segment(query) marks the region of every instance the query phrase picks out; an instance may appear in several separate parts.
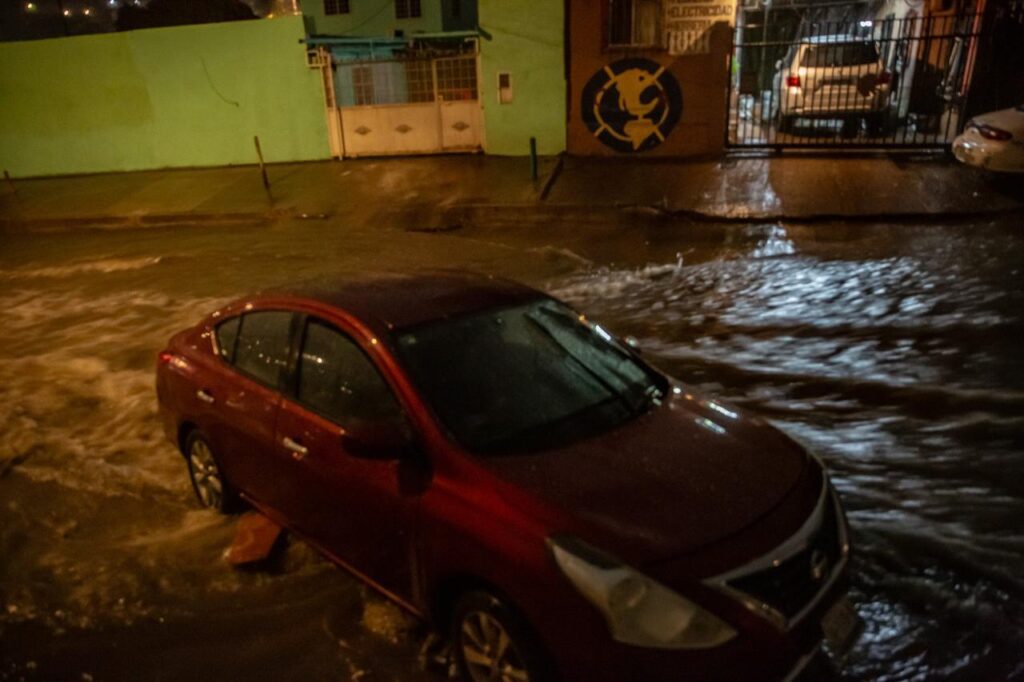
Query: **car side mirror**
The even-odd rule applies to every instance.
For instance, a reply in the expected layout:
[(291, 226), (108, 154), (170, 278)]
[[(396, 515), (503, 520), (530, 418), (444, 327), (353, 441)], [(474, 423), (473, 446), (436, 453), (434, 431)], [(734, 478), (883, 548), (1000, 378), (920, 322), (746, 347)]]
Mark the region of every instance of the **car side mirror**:
[(412, 439), (407, 429), (388, 420), (377, 420), (375, 421), (360, 421), (345, 428), (341, 436), (342, 446), (346, 452), (354, 456), (369, 459), (390, 460), (401, 459), (412, 451)]

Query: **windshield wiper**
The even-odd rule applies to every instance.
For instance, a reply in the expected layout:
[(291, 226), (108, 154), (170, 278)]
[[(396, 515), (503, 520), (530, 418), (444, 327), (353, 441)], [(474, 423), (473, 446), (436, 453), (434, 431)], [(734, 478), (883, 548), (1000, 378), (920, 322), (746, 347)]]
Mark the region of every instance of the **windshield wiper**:
[[(527, 428), (495, 435), (475, 445), (478, 451), (486, 453), (501, 452), (505, 450), (515, 450), (519, 447), (527, 446), (538, 439), (551, 433), (564, 428), (573, 422), (598, 412), (613, 404), (621, 402), (618, 396), (613, 395), (602, 400), (565, 414), (550, 421), (536, 424)], [(633, 416), (627, 405), (626, 413)]]
[(573, 354), (544, 323), (527, 313), (524, 317), (528, 321), (552, 341), (565, 357), (569, 358), (595, 380), (612, 396), (617, 398), (623, 402), (629, 412), (639, 415), (638, 406), (634, 404), (632, 397), (629, 393), (616, 389), (609, 381)]
[(649, 406), (660, 406), (664, 397), (663, 391), (655, 384), (650, 384), (644, 391), (644, 397), (645, 403)]

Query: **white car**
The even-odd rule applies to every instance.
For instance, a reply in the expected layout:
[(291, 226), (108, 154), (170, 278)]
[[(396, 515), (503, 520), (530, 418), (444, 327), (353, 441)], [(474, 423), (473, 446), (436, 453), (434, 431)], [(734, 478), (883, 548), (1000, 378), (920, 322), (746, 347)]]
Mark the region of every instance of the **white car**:
[(891, 75), (886, 69), (875, 42), (869, 38), (840, 34), (815, 36), (802, 39), (801, 43), (792, 47), (785, 57), (777, 62), (773, 88), (778, 98), (776, 112), (780, 131), (788, 132), (796, 118), (830, 118), (859, 123), (864, 118), (873, 132), (882, 129), (889, 106), (891, 89)]
[(988, 113), (972, 118), (966, 125), (963, 133), (953, 141), (952, 150), (956, 158), (963, 163), (992, 171), (1003, 172), (1024, 172), (1024, 103), (1016, 107)]

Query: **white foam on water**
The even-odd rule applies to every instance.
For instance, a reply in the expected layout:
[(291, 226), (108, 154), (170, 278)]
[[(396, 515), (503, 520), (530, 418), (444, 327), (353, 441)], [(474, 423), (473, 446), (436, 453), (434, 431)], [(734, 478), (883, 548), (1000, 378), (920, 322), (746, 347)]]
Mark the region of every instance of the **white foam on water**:
[[(28, 481), (42, 491), (59, 490), (50, 501), (34, 498), (12, 499), (5, 513), (16, 527), (7, 529), (25, 538), (5, 589), (1, 620), (36, 620), (54, 628), (89, 627), (102, 622), (128, 622), (151, 615), (186, 594), (237, 590), (241, 579), (220, 560), (220, 553), (230, 538), (232, 522), (213, 513), (187, 511), (193, 502), (183, 459), (165, 439), (157, 417), (154, 383), (155, 356), (172, 334), (223, 303), (223, 299), (173, 297), (150, 290), (115, 290), (97, 296), (84, 289), (31, 289), (22, 287), (6, 293), (0, 326), (0, 467), (15, 470), (23, 490)], [(147, 261), (92, 264), (79, 271), (103, 271), (146, 266)]]
[(87, 274), (106, 274), (134, 270), (138, 270), (158, 265), (163, 259), (159, 257), (118, 258), (110, 257), (74, 262), (64, 265), (37, 265), (31, 264), (9, 270), (0, 270), (0, 278), (6, 279), (33, 278), (67, 278)]

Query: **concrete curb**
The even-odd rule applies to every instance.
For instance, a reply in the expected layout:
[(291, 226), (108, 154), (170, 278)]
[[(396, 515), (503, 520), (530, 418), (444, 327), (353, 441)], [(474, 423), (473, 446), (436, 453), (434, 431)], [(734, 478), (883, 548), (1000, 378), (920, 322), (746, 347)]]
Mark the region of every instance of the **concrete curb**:
[[(604, 205), (554, 204), (537, 202), (514, 204), (458, 204), (446, 206), (411, 205), (396, 208), (396, 223), (417, 223), (419, 227), (405, 227), (410, 232), (449, 232), (471, 227), (511, 229), (524, 224), (550, 223), (553, 227), (564, 222), (594, 224), (621, 224), (624, 217), (641, 227), (675, 222), (710, 225), (735, 225), (755, 223), (820, 224), (836, 223), (859, 224), (877, 223), (900, 224), (961, 224), (1010, 215), (1024, 215), (1024, 205), (982, 210), (953, 211), (945, 213), (912, 211), (852, 214), (830, 213), (719, 213), (689, 209), (668, 209), (662, 206), (622, 204)], [(179, 227), (264, 225), (286, 219), (330, 219), (329, 215), (289, 209), (276, 209), (267, 211), (208, 213), (169, 213), (108, 216), (40, 218), (0, 217), (0, 234), (35, 233), (53, 233), (77, 230), (120, 230)], [(403, 212), (417, 214), (418, 220), (402, 219)]]
[(78, 230), (111, 230), (199, 226), (210, 225), (224, 226), (266, 224), (289, 216), (292, 212), (276, 210), (257, 212), (192, 213), (170, 213), (111, 216), (64, 217), (48, 218), (24, 218), (12, 217), (0, 218), (0, 233), (12, 234), (19, 233), (48, 233)]
[(453, 206), (444, 211), (440, 225), (423, 228), (411, 228), (412, 231), (433, 232), (447, 232), (469, 227), (511, 227), (527, 222), (549, 221), (554, 227), (560, 222), (599, 224), (611, 222), (621, 223), (623, 216), (630, 217), (637, 225), (653, 225), (675, 222), (696, 223), (710, 225), (731, 225), (757, 223), (824, 224), (840, 222), (850, 224), (884, 223), (893, 224), (961, 224), (1010, 215), (1024, 214), (1024, 205), (1013, 207), (982, 210), (954, 211), (945, 213), (913, 211), (852, 214), (830, 213), (793, 214), (787, 213), (717, 213), (686, 209), (667, 209), (661, 206), (639, 205), (594, 205), (546, 204), (467, 204)]

